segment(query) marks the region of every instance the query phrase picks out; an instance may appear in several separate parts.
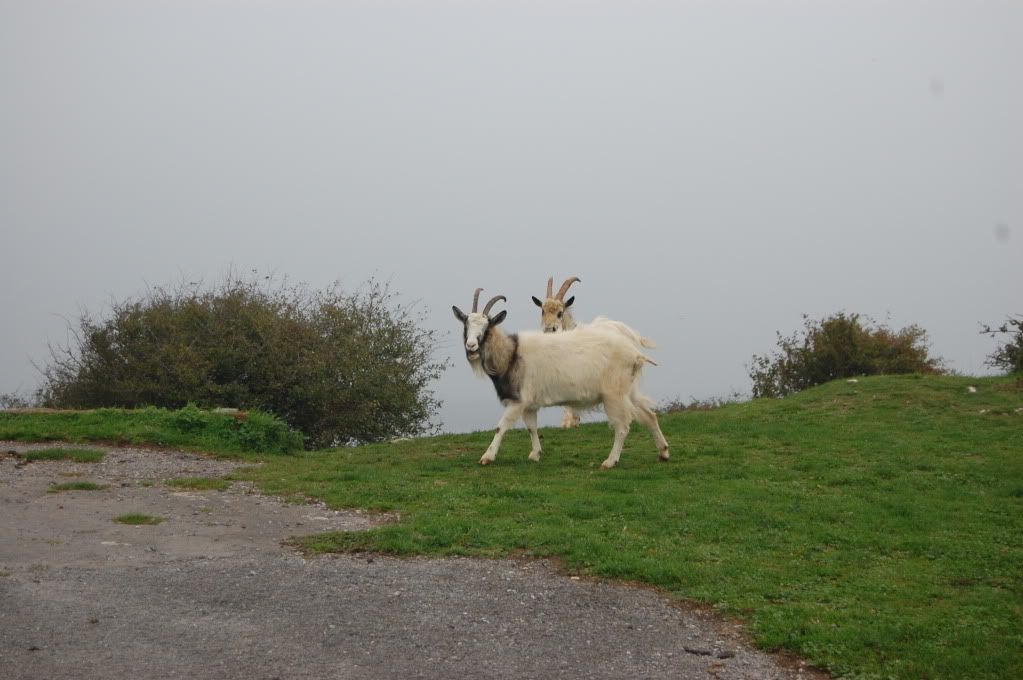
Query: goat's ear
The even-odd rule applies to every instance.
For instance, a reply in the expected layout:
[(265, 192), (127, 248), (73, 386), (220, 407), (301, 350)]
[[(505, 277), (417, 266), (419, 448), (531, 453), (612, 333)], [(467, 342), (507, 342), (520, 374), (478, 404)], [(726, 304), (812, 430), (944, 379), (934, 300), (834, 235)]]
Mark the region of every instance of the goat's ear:
[(507, 314), (507, 310), (503, 310), (490, 319), (490, 326), (496, 326), (503, 322)]
[(467, 320), (467, 316), (456, 306), (452, 306), (452, 308), (455, 318), (464, 324)]
[(531, 296), (533, 301), (536, 305), (537, 306), (542, 308), (543, 307), (543, 303), (536, 297), (535, 296)]
[(572, 295), (565, 303), (565, 308), (570, 307), (573, 303), (575, 298)]

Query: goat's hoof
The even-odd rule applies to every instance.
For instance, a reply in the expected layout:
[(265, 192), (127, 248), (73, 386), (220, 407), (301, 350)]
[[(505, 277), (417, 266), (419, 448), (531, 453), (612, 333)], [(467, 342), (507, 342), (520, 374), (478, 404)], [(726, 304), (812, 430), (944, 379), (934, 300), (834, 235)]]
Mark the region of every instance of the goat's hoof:
[(531, 452), (528, 457), (529, 460), (535, 462), (539, 462), (540, 460), (540, 452)]
[(659, 453), (658, 458), (659, 461), (664, 462), (670, 460), (670, 455), (669, 451), (666, 447), (664, 450)]
[(492, 463), (493, 459), (486, 456), (485, 456), (480, 459), (479, 464), (484, 466)]
[(616, 464), (617, 463), (609, 460), (606, 460), (602, 463), (601, 468), (604, 469), (609, 469), (614, 468)]

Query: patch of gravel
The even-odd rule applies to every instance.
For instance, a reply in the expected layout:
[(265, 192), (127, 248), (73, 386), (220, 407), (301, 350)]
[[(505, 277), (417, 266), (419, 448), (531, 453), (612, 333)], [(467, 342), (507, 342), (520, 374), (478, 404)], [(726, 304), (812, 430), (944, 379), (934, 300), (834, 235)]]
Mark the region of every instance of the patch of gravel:
[[(362, 530), (394, 518), (289, 503), (255, 494), (250, 486), (234, 485), (227, 491), (182, 491), (161, 483), (175, 477), (222, 476), (243, 464), (181, 452), (99, 447), (109, 452), (103, 463), (37, 462), (22, 465), (20, 457), (2, 453), (36, 447), (0, 441), (0, 664), (5, 680), (169, 678), (581, 678), (826, 678), (797, 661), (759, 652), (745, 643), (742, 628), (707, 611), (682, 606), (652, 590), (560, 575), (555, 565), (546, 561), (455, 559), (400, 559), (368, 555), (338, 555), (307, 559), (282, 545), (288, 537), (328, 530)], [(111, 486), (104, 490), (47, 494), (50, 483), (84, 478)], [(111, 518), (128, 511), (165, 517), (160, 525), (138, 527), (116, 524)]]

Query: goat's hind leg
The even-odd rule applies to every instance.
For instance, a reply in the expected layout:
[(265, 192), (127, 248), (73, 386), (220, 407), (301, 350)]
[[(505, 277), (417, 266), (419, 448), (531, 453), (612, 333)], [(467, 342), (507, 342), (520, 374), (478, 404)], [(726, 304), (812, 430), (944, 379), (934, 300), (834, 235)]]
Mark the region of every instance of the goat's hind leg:
[(563, 416), (560, 428), (567, 429), (580, 426), (580, 416), (570, 407), (565, 406), (563, 410)]
[(511, 403), (505, 406), (505, 410), (498, 424), (493, 440), (479, 461), (480, 465), (487, 465), (493, 462), (501, 445), (504, 434), (514, 426), (523, 413), (523, 408), (521, 404), (517, 403)]
[(646, 403), (645, 398), (641, 397), (634, 401), (636, 408), (636, 418), (650, 430), (658, 449), (658, 459), (661, 461), (669, 461), (670, 456), (668, 444), (660, 428), (655, 411)]

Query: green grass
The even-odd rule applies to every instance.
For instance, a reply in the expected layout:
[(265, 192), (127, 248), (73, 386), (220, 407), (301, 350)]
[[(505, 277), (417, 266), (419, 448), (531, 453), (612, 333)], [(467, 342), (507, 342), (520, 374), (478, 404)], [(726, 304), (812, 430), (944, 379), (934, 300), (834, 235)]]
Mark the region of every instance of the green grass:
[(229, 479), (218, 478), (189, 477), (191, 478), (182, 478), (170, 479), (165, 482), (167, 486), (195, 490), (210, 490), (223, 491), (230, 487), (232, 483)]
[(178, 410), (151, 408), (131, 410), (117, 409), (100, 409), (84, 411), (26, 412), (0, 412), (0, 440), (37, 441), (101, 442), (122, 445), (150, 445), (179, 448), (228, 455), (255, 453), (294, 453), (302, 449), (302, 435), (271, 415), (251, 411), (241, 421), (232, 414), (213, 413), (189, 406)]
[(509, 433), (495, 465), (481, 468), (477, 462), (492, 435), (488, 432), (311, 453), (298, 458), (268, 458), (263, 466), (236, 472), (232, 477), (254, 479), (267, 494), (321, 497), (332, 506), (400, 511), (402, 520), (367, 532), (320, 534), (300, 541), (309, 551), (374, 551), (399, 554), (556, 557), (567, 571), (651, 584), (674, 596), (704, 602), (745, 621), (760, 647), (793, 651), (841, 676), (915, 678), (1023, 678), (1023, 411), (1023, 385), (1014, 379), (900, 376), (834, 382), (782, 400), (761, 400), (664, 416), (661, 424), (672, 446), (673, 460), (660, 465), (650, 435), (636, 424), (616, 470), (600, 471), (613, 437), (604, 424), (568, 431), (543, 429), (544, 456), (539, 464), (528, 462), (529, 439), (522, 429)]
[(87, 481), (78, 481), (66, 483), (52, 484), (48, 489), (48, 493), (55, 493), (69, 491), (88, 491), (103, 490), (109, 487), (106, 485), (102, 485)]
[(157, 525), (164, 521), (164, 518), (137, 513), (128, 513), (114, 518), (114, 522), (130, 525)]
[(69, 460), (82, 463), (96, 463), (101, 461), (105, 455), (104, 451), (92, 449), (70, 448), (55, 447), (51, 448), (26, 451), (21, 457), (27, 461), (46, 461)]

